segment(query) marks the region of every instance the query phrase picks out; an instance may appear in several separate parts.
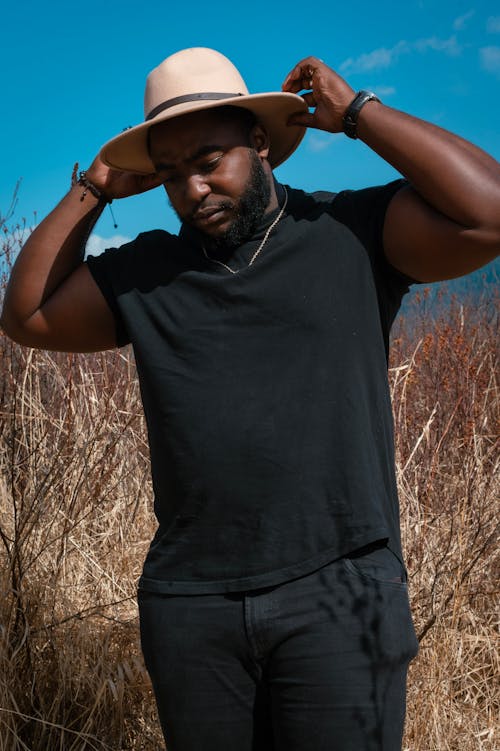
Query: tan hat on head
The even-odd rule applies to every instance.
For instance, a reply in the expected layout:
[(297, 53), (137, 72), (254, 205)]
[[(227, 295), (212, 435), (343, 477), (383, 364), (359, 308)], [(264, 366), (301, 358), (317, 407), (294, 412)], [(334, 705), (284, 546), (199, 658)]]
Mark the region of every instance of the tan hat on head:
[(240, 74), (230, 60), (217, 51), (206, 48), (189, 48), (176, 53), (167, 58), (148, 75), (144, 100), (145, 122), (126, 130), (102, 146), (100, 156), (107, 165), (115, 169), (145, 174), (156, 171), (149, 157), (147, 146), (147, 132), (151, 126), (191, 112), (228, 105), (238, 106), (252, 111), (268, 132), (270, 139), (269, 161), (272, 167), (276, 167), (288, 158), (298, 146), (305, 133), (304, 126), (287, 126), (288, 118), (294, 113), (308, 111), (303, 99), (296, 94), (281, 92), (250, 94)]

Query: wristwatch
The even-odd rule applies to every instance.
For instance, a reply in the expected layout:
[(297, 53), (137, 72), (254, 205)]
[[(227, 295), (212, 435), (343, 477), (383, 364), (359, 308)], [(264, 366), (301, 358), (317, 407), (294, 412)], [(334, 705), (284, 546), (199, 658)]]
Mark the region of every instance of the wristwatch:
[(380, 102), (380, 99), (372, 92), (364, 90), (360, 90), (356, 95), (347, 109), (343, 117), (343, 132), (349, 137), (353, 139), (357, 139), (357, 124), (359, 113), (362, 108), (367, 102), (372, 100)]

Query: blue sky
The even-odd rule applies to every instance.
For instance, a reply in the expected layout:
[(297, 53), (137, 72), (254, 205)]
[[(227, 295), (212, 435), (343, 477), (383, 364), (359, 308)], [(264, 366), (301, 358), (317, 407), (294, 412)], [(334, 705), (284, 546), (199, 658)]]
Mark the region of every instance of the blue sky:
[[(147, 73), (169, 54), (188, 46), (210, 46), (224, 53), (238, 66), (251, 92), (279, 90), (286, 74), (300, 58), (313, 53), (343, 75), (354, 88), (374, 89), (387, 104), (434, 122), (473, 141), (500, 160), (500, 4), (488, 0), (481, 2), (407, 0), (402, 2), (341, 2), (240, 4), (236, 2), (201, 3), (116, 1), (71, 3), (58, 0), (48, 3), (9, 3), (2, 12), (1, 70), (2, 176), (0, 187), (0, 214), (6, 213), (16, 182), (22, 178), (15, 217), (31, 224), (45, 215), (67, 190), (74, 161), (87, 167), (100, 145), (129, 125), (141, 123), (144, 84)], [(397, 174), (359, 141), (310, 130), (298, 150), (276, 173), (279, 180), (301, 188), (337, 190), (387, 182)], [(161, 188), (142, 196), (113, 202), (118, 227), (115, 231), (109, 211), (104, 213), (96, 229), (95, 246), (113, 244), (112, 237), (131, 238), (144, 229), (160, 227), (176, 232), (178, 225)]]

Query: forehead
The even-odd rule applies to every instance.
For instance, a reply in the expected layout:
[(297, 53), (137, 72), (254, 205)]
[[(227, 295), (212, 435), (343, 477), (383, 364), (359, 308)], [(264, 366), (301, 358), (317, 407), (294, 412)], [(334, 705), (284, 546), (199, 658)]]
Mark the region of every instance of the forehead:
[(160, 157), (164, 161), (174, 162), (180, 159), (188, 158), (207, 145), (224, 147), (247, 143), (243, 127), (239, 119), (220, 113), (215, 109), (186, 114), (161, 123), (152, 127), (149, 134), (149, 144), (151, 156), (154, 162)]

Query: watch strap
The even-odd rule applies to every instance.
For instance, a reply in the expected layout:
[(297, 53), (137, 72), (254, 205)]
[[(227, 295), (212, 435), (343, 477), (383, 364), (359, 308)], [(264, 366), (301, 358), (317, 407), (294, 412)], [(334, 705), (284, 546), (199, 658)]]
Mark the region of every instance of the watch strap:
[(355, 96), (351, 103), (348, 107), (343, 117), (343, 130), (346, 135), (353, 139), (357, 139), (357, 126), (359, 114), (362, 108), (367, 102), (372, 100), (380, 102), (380, 99), (372, 92), (364, 90), (360, 90)]

